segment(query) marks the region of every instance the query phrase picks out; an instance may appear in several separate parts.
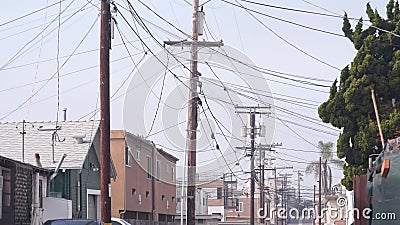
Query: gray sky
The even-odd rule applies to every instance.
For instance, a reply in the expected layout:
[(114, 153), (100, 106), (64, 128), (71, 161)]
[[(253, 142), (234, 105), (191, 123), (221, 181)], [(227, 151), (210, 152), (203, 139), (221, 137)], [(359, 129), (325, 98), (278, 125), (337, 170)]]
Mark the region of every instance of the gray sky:
[[(89, 119), (98, 105), (98, 64), (99, 26), (98, 11), (99, 1), (62, 1), (61, 27), (58, 34), (58, 19), (59, 5), (54, 1), (29, 1), (25, 0), (17, 1), (3, 0), (0, 31), (0, 75), (2, 79), (0, 86), (0, 97), (2, 105), (0, 112), (1, 122), (26, 120), (35, 121), (48, 121), (57, 119), (58, 101), (61, 117), (61, 108), (68, 107), (68, 120)], [(256, 20), (244, 10), (218, 0), (211, 0), (204, 5), (207, 26), (206, 35), (200, 37), (209, 40), (222, 40), (226, 44), (242, 52), (260, 67), (275, 71), (331, 81), (339, 77), (340, 71), (307, 56), (298, 49), (334, 67), (341, 69), (352, 61), (356, 52), (352, 44), (347, 38), (306, 29), (284, 22), (254, 14), (264, 25)], [(296, 113), (319, 120), (317, 113), (317, 106), (327, 99), (329, 88), (306, 85), (268, 75), (265, 76), (274, 97), (288, 101), (305, 102), (306, 107), (281, 101), (277, 99), (273, 102), (281, 109), (274, 111), (279, 118), (294, 123), (276, 121), (276, 127), (272, 142), (284, 144), (275, 156), (285, 160), (276, 160), (276, 165), (292, 165), (297, 169), (304, 170), (306, 164), (297, 161), (313, 161), (318, 159), (316, 146), (319, 140), (336, 142), (338, 132), (325, 124), (317, 125), (292, 116), (287, 112)], [(123, 36), (132, 43), (128, 45), (132, 60), (128, 55), (116, 28), (113, 42), (111, 74), (111, 95), (117, 91), (112, 103), (112, 129), (124, 129), (122, 117), (125, 92), (131, 80), (130, 72), (135, 68), (135, 64), (141, 64), (151, 56), (151, 52), (144, 54), (145, 47), (130, 30), (121, 15), (117, 15), (116, 20)], [(365, 17), (365, 6), (367, 1), (271, 0), (266, 4), (329, 14), (336, 13), (342, 15), (346, 11), (351, 18)], [(341, 35), (342, 19), (301, 13), (271, 8), (240, 2), (244, 6), (271, 16)], [(187, 33), (191, 31), (191, 6), (182, 0), (142, 1), (165, 19)], [(138, 1), (131, 2), (158, 41), (175, 40), (184, 36), (153, 14)], [(155, 54), (162, 50), (151, 37), (139, 28), (140, 36)], [(116, 0), (120, 9), (134, 28), (133, 18), (123, 9), (126, 5), (124, 0)], [(369, 1), (383, 16), (387, 1)], [(166, 90), (172, 90), (178, 82), (169, 74)], [(12, 22), (5, 23), (52, 4), (55, 4), (47, 9)], [(145, 113), (152, 112), (157, 103), (157, 99), (149, 98), (147, 104), (151, 106)], [(174, 67), (176, 73), (187, 76), (187, 71)], [(312, 188), (312, 178), (308, 176), (304, 185)], [(334, 170), (336, 183), (341, 176), (341, 171)], [(240, 84), (235, 78), (227, 78), (223, 81)], [(160, 83), (154, 86), (154, 93), (160, 93)], [(311, 81), (319, 84), (331, 86), (331, 82)], [(180, 120), (185, 120), (186, 112), (180, 113)], [(217, 116), (223, 117), (223, 112), (217, 110)], [(147, 92), (137, 98), (147, 98)], [(156, 125), (154, 131), (163, 129)], [(308, 129), (303, 126), (312, 127), (319, 130)], [(57, 65), (57, 55), (59, 55), (59, 65)], [(57, 74), (57, 66), (62, 67)], [(146, 115), (149, 119), (155, 115)], [(217, 100), (210, 104), (218, 104)], [(183, 88), (183, 94), (188, 92)], [(58, 99), (58, 86), (60, 94)]]

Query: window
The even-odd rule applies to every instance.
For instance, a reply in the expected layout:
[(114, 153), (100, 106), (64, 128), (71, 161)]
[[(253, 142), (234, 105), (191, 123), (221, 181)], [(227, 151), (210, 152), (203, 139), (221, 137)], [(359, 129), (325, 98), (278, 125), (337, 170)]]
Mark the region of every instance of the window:
[(239, 212), (243, 212), (244, 210), (244, 206), (243, 202), (238, 202), (238, 203), (236, 211)]
[(146, 191), (146, 198), (148, 198), (150, 193), (148, 192), (150, 191)]
[(147, 156), (147, 165), (148, 179), (151, 179), (152, 177), (152, 158), (149, 156)]
[(171, 167), (171, 180), (174, 181), (175, 181), (175, 168), (173, 167)]
[(170, 164), (166, 163), (166, 173), (169, 173), (169, 165)]
[(222, 199), (222, 189), (223, 188), (219, 187), (217, 189), (217, 199)]
[(140, 161), (140, 152), (138, 149), (136, 152), (136, 157), (137, 161)]
[(127, 166), (131, 166), (131, 159), (130, 155), (131, 149), (130, 147), (126, 145), (125, 148), (125, 165)]
[(43, 180), (39, 180), (39, 204), (40, 206), (38, 207), (43, 208)]
[(161, 177), (161, 162), (159, 161), (157, 161), (157, 169), (156, 167), (157, 171), (157, 181), (159, 181)]
[(133, 187), (131, 193), (132, 191), (132, 195), (135, 195), (136, 191), (135, 187), (134, 189)]
[(2, 168), (3, 184), (3, 205), (1, 206), (6, 207), (10, 207), (11, 205), (11, 191), (12, 193), (11, 184), (11, 170), (4, 168)]
[(162, 195), (161, 199), (162, 199), (163, 202), (165, 198), (165, 195)]

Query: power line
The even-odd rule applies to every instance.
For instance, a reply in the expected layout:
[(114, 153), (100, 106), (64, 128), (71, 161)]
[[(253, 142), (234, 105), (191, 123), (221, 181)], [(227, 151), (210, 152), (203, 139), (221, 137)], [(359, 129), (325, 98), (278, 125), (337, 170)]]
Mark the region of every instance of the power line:
[(225, 0), (220, 0), (226, 3), (234, 6), (240, 8), (247, 10), (245, 11), (250, 11), (266, 17), (267, 17), (283, 22), (298, 26), (304, 28), (319, 32), (335, 36), (343, 37), (347, 37), (344, 35), (335, 33), (328, 31), (315, 28), (301, 24), (287, 20), (283, 19), (273, 16), (257, 11), (246, 7), (229, 2)]
[[(249, 10), (245, 9), (245, 11), (249, 14), (264, 27), (274, 34), (277, 37), (286, 43), (300, 52), (313, 59), (319, 62), (339, 71), (341, 71), (339, 68), (332, 65), (312, 55), (301, 49), (284, 38), (269, 27), (259, 19), (250, 12)], [(239, 5), (241, 5), (240, 2)]]
[(51, 8), (51, 7), (56, 5), (60, 3), (61, 5), (61, 1), (62, 2), (66, 0), (59, 0), (59, 1), (54, 3), (50, 5), (39, 9), (24, 15), (8, 21), (1, 24), (0, 23), (0, 27), (11, 23), (27, 17), (34, 14), (49, 8)]
[[(7, 66), (17, 59), (20, 55), (20, 54), (26, 47), (43, 33), (44, 33), (47, 28), (50, 28), (48, 27), (60, 17), (58, 16), (50, 22), (43, 30), (36, 35), (30, 40), (22, 47), (17, 51), (17, 53), (12, 56), (5, 64), (0, 67), (0, 70), (2, 70)], [(74, 1), (71, 1), (69, 5), (62, 11), (62, 13), (71, 6)], [(78, 9), (78, 11), (64, 21), (63, 23), (71, 18), (77, 13), (80, 11)], [(55, 30), (54, 28), (51, 32)], [(86, 6), (85, 4), (84, 8)]]
[[(94, 65), (96, 66), (91, 66), (76, 70), (71, 72), (65, 73), (60, 75), (60, 78), (63, 77), (69, 76), (77, 73), (92, 69), (99, 67), (99, 65)], [(34, 84), (34, 82), (29, 82), (31, 83), (27, 83), (12, 87), (0, 90), (0, 93), (17, 89), (21, 88)], [(113, 62), (117, 62), (125, 59), (130, 58), (130, 56), (126, 56), (110, 61)], [(51, 80), (56, 78), (54, 77), (51, 78), (43, 79), (35, 82), (37, 83), (35, 84), (44, 82), (50, 79)], [(62, 58), (78, 55), (76, 54), (71, 54), (71, 55), (63, 57), (59, 57)], [(135, 56), (143, 53), (144, 52), (140, 52), (138, 53), (131, 55), (134, 56)]]
[[(373, 25), (374, 24), (370, 23), (370, 25), (368, 25), (368, 26), (380, 31), (391, 34), (392, 35), (398, 37), (400, 37), (400, 35), (388, 30), (381, 28), (378, 27)], [(317, 5), (305, 0), (300, 0), (306, 3), (315, 7), (336, 15), (340, 15), (340, 14), (333, 12), (327, 9)], [(358, 20), (360, 19), (352, 18), (347, 18), (350, 19), (354, 20)], [(366, 21), (370, 22), (369, 20), (364, 20), (362, 21)]]
[[(17, 107), (13, 110), (7, 113), (3, 114), (0, 120), (2, 120), (6, 118), (12, 114), (13, 113), (17, 111), (31, 99), (37, 95), (50, 81), (50, 80), (56, 76), (58, 71), (56, 71), (51, 77), (46, 80), (45, 84), (44, 84), (29, 97)], [(98, 14), (94, 22), (87, 32), (78, 44), (71, 54), (60, 67), (60, 69), (64, 67), (65, 65), (76, 51), (81, 45), (87, 37), (94, 27), (94, 26), (98, 20), (99, 16)]]

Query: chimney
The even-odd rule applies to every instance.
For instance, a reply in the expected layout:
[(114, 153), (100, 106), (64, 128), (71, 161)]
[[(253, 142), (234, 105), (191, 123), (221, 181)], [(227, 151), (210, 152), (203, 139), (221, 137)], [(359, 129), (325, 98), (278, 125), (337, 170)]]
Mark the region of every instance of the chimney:
[(63, 121), (65, 122), (67, 119), (67, 108), (63, 108)]
[(35, 156), (36, 166), (42, 168), (42, 165), (40, 161), (40, 157), (39, 153), (35, 153)]

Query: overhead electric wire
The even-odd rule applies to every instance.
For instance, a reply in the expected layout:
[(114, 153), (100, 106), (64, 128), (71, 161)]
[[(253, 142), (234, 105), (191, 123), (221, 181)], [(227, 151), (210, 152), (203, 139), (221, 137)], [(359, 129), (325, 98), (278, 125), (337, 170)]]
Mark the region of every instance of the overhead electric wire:
[[(188, 38), (192, 37), (185, 32), (179, 28), (175, 26), (175, 25), (168, 21), (163, 17), (156, 12), (143, 2), (144, 1), (138, 0), (138, 2), (142, 4), (144, 6), (150, 11), (166, 23), (183, 34)], [(130, 2), (131, 1), (127, 0), (129, 3), (130, 5)]]
[[(334, 131), (338, 131), (338, 130), (328, 126), (324, 125), (326, 124), (315, 123), (320, 121), (310, 117), (306, 116), (302, 114), (291, 111), (275, 105), (273, 105), (273, 107), (279, 110), (287, 113), (298, 118), (302, 119), (307, 121), (324, 127), (330, 129)], [(258, 99), (252, 97), (243, 93), (244, 92), (239, 92), (232, 90), (233, 91), (237, 93), (237, 94), (249, 99), (255, 101), (264, 105), (270, 105)], [(299, 126), (301, 126), (304, 128), (311, 128), (309, 127), (303, 126), (299, 124)], [(231, 103), (225, 102), (226, 103), (230, 104)], [(311, 121), (313, 120), (317, 122), (315, 122)], [(330, 134), (334, 135), (331, 133), (330, 133)]]
[[(271, 73), (276, 73), (282, 75), (292, 76), (297, 78), (306, 79), (325, 82), (332, 83), (332, 80), (328, 80), (317, 78), (308, 77), (294, 74), (285, 73), (277, 71), (271, 70), (264, 68), (250, 65), (251, 68), (256, 68), (262, 70), (264, 70)], [(170, 22), (162, 17), (153, 10), (151, 10), (154, 14), (160, 18), (165, 22), (169, 24), (173, 24)], [(183, 34), (188, 37), (190, 37), (190, 35), (189, 35), (177, 27), (175, 26), (172, 27)], [(227, 56), (230, 59), (232, 59), (241, 63), (246, 64), (238, 60), (231, 57)], [(331, 86), (315, 84), (316, 86), (329, 87)], [(141, 2), (142, 5), (143, 3), (146, 7), (147, 8), (152, 9), (145, 4), (146, 3)], [(279, 75), (273, 74), (269, 74), (272, 75), (277, 76)], [(313, 85), (313, 83), (309, 82), (307, 83)], [(145, 20), (143, 18), (139, 17), (140, 18), (143, 20)], [(123, 8), (126, 10), (129, 10), (127, 9)], [(265, 72), (263, 71), (263, 73), (267, 73)], [(250, 66), (249, 65), (245, 65), (248, 66)], [(302, 81), (305, 82), (307, 81)]]
[[(84, 71), (92, 69), (99, 67), (99, 63), (98, 65), (87, 67), (73, 71), (60, 75), (60, 77), (65, 77), (74, 74)], [(31, 83), (27, 83), (12, 87), (0, 90), (0, 93), (17, 89), (21, 88), (34, 84), (34, 82), (29, 82)], [(127, 56), (113, 60), (111, 60), (111, 62), (115, 62), (120, 61), (131, 57), (128, 56)], [(35, 82), (37, 83), (41, 83), (46, 81), (50, 78), (46, 78)], [(133, 55), (132, 56), (138, 55), (143, 53), (144, 52), (140, 52)], [(54, 77), (49, 80), (55, 79)], [(75, 53), (74, 55), (76, 55)], [(66, 57), (68, 57), (67, 55)], [(62, 56), (61, 58), (63, 58)]]
[[(144, 45), (149, 51), (158, 61), (164, 68), (170, 72), (171, 72), (172, 75), (184, 85), (188, 88), (188, 86), (174, 73), (169, 69), (167, 65), (166, 65), (159, 59), (142, 39), (139, 34), (139, 36), (137, 36)], [(161, 100), (156, 93), (152, 90), (150, 86), (147, 82), (143, 75), (139, 69), (138, 73), (144, 82), (146, 86), (150, 89), (151, 93), (158, 99), (161, 101)], [(138, 63), (135, 62), (131, 56), (131, 54), (129, 50), (126, 45), (124, 45), (127, 52), (130, 57), (133, 64), (134, 64), (135, 68), (138, 68)], [(120, 35), (123, 39), (124, 36), (121, 31), (118, 25), (118, 23), (115, 24)], [(169, 105), (162, 101), (162, 103), (172, 109), (176, 109), (178, 108)], [(135, 34), (136, 34), (136, 31), (133, 30), (132, 26), (128, 23), (127, 22), (128, 25)], [(121, 14), (124, 19), (125, 19), (123, 15)]]
[[(228, 139), (224, 133), (222, 129), (220, 124), (217, 122), (217, 118), (216, 117), (212, 111), (205, 95), (203, 95), (203, 98), (206, 105), (212, 117), (215, 121), (220, 131), (223, 135), (223, 136), (230, 147), (234, 153), (236, 157), (237, 161), (239, 164), (240, 166), (239, 160), (236, 154), (235, 148), (233, 147)], [(218, 149), (223, 157), (224, 160), (228, 167), (231, 171), (232, 173), (232, 171), (227, 162), (224, 156), (223, 155), (222, 151), (218, 148)], [(201, 103), (201, 106), (203, 109), (204, 112), (204, 108)], [(241, 170), (244, 171), (242, 167), (240, 165)], [(210, 128), (211, 130), (211, 126), (209, 123)], [(208, 119), (207, 120), (208, 122)]]
[[(224, 84), (214, 71), (208, 62), (205, 62), (206, 64), (209, 68), (213, 75), (217, 78), (224, 90), (227, 94), (227, 95), (230, 100), (232, 104), (233, 105), (234, 105), (233, 101), (229, 93), (229, 92)], [(239, 114), (240, 121), (241, 119), (242, 124), (246, 124), (245, 123), (241, 116)]]
[[(37, 77), (39, 69), (39, 64), (41, 63), (36, 63), (35, 73), (34, 75), (34, 79), (31, 91), (31, 95), (32, 94), (34, 93), (37, 79)], [(39, 52), (38, 56), (39, 60), (41, 58), (42, 50), (43, 45), (44, 33), (42, 33), (40, 44)], [(29, 118), (30, 108), (30, 104), (32, 103), (32, 99), (30, 99), (29, 102), (29, 106), (27, 110), (26, 117), (27, 120)], [(45, 12), (45, 16), (44, 20), (43, 27), (45, 26), (47, 19), (47, 9)], [(48, 0), (46, 1), (47, 7), (48, 5)]]
[[(272, 8), (280, 9), (284, 10), (297, 12), (310, 14), (323, 16), (330, 17), (339, 18), (343, 19), (344, 17), (344, 16), (333, 14), (335, 13), (328, 11), (332, 14), (328, 14), (316, 12), (304, 10), (292, 8), (284, 7), (273, 5), (258, 2), (246, 0), (238, 0), (240, 1), (256, 5)], [(359, 20), (356, 18), (350, 18), (348, 19)], [(220, 0), (222, 1), (224, 0)]]
[[(327, 91), (325, 91), (308, 87), (298, 85), (289, 83), (286, 82), (269, 79), (266, 80), (273, 82), (274, 82), (291, 86), (303, 89), (319, 92), (324, 93), (330, 93)], [(259, 79), (266, 79), (265, 77), (261, 77), (254, 75), (250, 73), (240, 72), (236, 70), (231, 69), (217, 65), (213, 65), (214, 67), (222, 69), (228, 71), (237, 73), (241, 75), (245, 75)], [(264, 74), (267, 75), (274, 75), (263, 71), (259, 71), (259, 72)], [(320, 85), (319, 87), (321, 87)]]
[[(50, 80), (56, 76), (58, 71), (56, 71), (51, 77), (46, 80), (45, 84), (44, 84), (29, 97), (17, 107), (13, 110), (9, 111), (8, 113), (2, 114), (0, 120), (2, 120), (9, 116), (13, 113), (17, 111), (31, 99), (37, 95), (50, 81)], [(81, 45), (87, 37), (94, 27), (94, 26), (98, 20), (99, 16), (98, 14), (94, 22), (87, 32), (81, 40), (73, 51), (71, 55), (65, 61), (60, 67), (60, 69), (63, 68), (72, 56), (77, 50)]]
[[(28, 28), (26, 28), (21, 31), (15, 32), (17, 33), (10, 34), (7, 36), (0, 38), (0, 40), (4, 40), (8, 38), (16, 36), (27, 32), (43, 26), (44, 25), (43, 24), (35, 26)], [(90, 7), (86, 7), (88, 8), (84, 8), (79, 11), (80, 12), (90, 9), (92, 8)], [(70, 15), (65, 15), (61, 17), (63, 19), (73, 14), (68, 14)], [(48, 22), (44, 24), (45, 25), (48, 25), (53, 22)], [(0, 32), (7, 30), (10, 30), (8, 29), (2, 29), (4, 30), (0, 30)], [(71, 9), (69, 10), (65, 10), (68, 11), (73, 10)], [(46, 36), (50, 34), (50, 33), (46, 35), (44, 36)], [(15, 26), (18, 27), (20, 27), (19, 26)], [(77, 12), (73, 13), (74, 14)], [(25, 25), (27, 24), (22, 24)], [(19, 25), (21, 26), (23, 25)]]
[[(153, 51), (144, 41), (139, 34), (135, 31), (131, 25), (127, 20), (120, 10), (117, 10), (125, 22), (131, 30), (145, 46), (151, 54), (155, 57), (157, 61), (163, 65), (172, 75), (186, 87), (189, 89), (189, 87), (181, 80), (180, 79), (172, 70), (167, 67), (166, 66)], [(151, 32), (148, 32), (149, 35), (162, 47), (164, 46), (156, 40), (152, 35)], [(163, 48), (164, 50), (176, 59), (176, 57), (165, 48)], [(186, 67), (186, 66), (182, 64), (184, 67), (190, 71), (190, 69)]]
[[(18, 65), (11, 67), (4, 68), (3, 71), (20, 68), (23, 67), (41, 63), (56, 60), (56, 56), (55, 58), (46, 59), (32, 62), (19, 65)], [(99, 47), (95, 49), (87, 50), (75, 53), (72, 55), (75, 56), (80, 55), (97, 51), (99, 51)], [(112, 48), (123, 45), (121, 42), (120, 44), (118, 44), (112, 45)], [(63, 55), (65, 56), (60, 56), (59, 59), (66, 58), (70, 56), (71, 55)], [(132, 47), (133, 46), (132, 43), (137, 42), (137, 40), (135, 41), (131, 41), (126, 43), (130, 43)], [(136, 47), (133, 48), (135, 48), (140, 51), (140, 49)], [(127, 58), (128, 57), (124, 57), (120, 59)], [(4, 90), (0, 90), (1, 93)]]
[[(161, 101), (163, 94), (165, 83), (166, 76), (167, 74), (167, 70), (165, 70), (164, 73), (162, 80), (162, 84), (159, 97), (157, 103), (157, 105), (155, 113), (149, 130), (145, 138), (145, 139), (150, 135), (152, 131), (158, 114), (160, 106)], [(169, 60), (169, 55), (167, 55), (167, 66), (168, 68)]]
[[(214, 82), (210, 82), (214, 79), (204, 77), (203, 79), (206, 81), (216, 85), (223, 88), (227, 88), (227, 90), (229, 90), (228, 88), (232, 88), (234, 89), (247, 91), (254, 94), (266, 97), (273, 97), (274, 99), (277, 98), (272, 96), (274, 95), (281, 96), (293, 99), (300, 100), (302, 101), (294, 101), (297, 103), (307, 103), (310, 105), (315, 106), (319, 106), (315, 104), (310, 104), (310, 102), (319, 104), (320, 102), (315, 101), (310, 99), (301, 98), (294, 96), (286, 95), (278, 93), (273, 93), (269, 91), (256, 89), (252, 87), (246, 86), (245, 86), (224, 81), (224, 86), (218, 85), (218, 84)], [(271, 94), (270, 96), (262, 93), (267, 93)], [(283, 99), (286, 100), (290, 100), (288, 99)], [(304, 101), (306, 102), (301, 102)]]
[(47, 9), (52, 7), (53, 6), (54, 6), (66, 0), (60, 0), (50, 5), (39, 9), (24, 15), (8, 21), (0, 24), (0, 27), (11, 23), (27, 17), (34, 14)]
[[(276, 32), (269, 27), (259, 19), (246, 9), (243, 9), (250, 15), (258, 22), (264, 27), (267, 29), (277, 37), (286, 43), (300, 52), (313, 59), (321, 63), (326, 65), (326, 66), (330, 67), (339, 71), (341, 71), (342, 70), (337, 67), (332, 65), (316, 57), (305, 51), (301, 49), (284, 38)], [(241, 5), (240, 2), (239, 5)], [(236, 1), (237, 3), (237, 0)]]
[(213, 52), (221, 54), (228, 58), (241, 64), (245, 66), (260, 72), (265, 73), (267, 73), (265, 71), (269, 72), (270, 73), (276, 73), (281, 75), (285, 75), (308, 80), (319, 81), (323, 82), (332, 83), (333, 81), (334, 80), (330, 80), (305, 76), (289, 73), (282, 72), (269, 69), (247, 63), (233, 57), (229, 55), (225, 52), (226, 53), (223, 53), (212, 48), (209, 48), (209, 50), (213, 51)]
[[(371, 23), (368, 25), (366, 25), (380, 31), (391, 34), (392, 35), (398, 37), (400, 37), (400, 35), (388, 30), (375, 26)], [(333, 14), (341, 16), (339, 15), (341, 14), (336, 13), (322, 7), (305, 0), (300, 0), (302, 1), (313, 6)], [(349, 19), (356, 20), (360, 20), (356, 18), (350, 18), (352, 17), (348, 18)], [(370, 22), (369, 20), (364, 20), (362, 21), (366, 21)]]
[(247, 10), (260, 15), (273, 19), (283, 22), (298, 26), (304, 28), (319, 32), (335, 36), (343, 37), (347, 37), (345, 35), (341, 34), (339, 34), (324, 30), (308, 26), (294, 22), (269, 15), (265, 13), (260, 12), (256, 10), (251, 9), (243, 6), (244, 5), (238, 5), (225, 0), (221, 0), (221, 1), (234, 6), (240, 8)]
[[(31, 39), (22, 47), (18, 50), (16, 54), (15, 54), (4, 64), (0, 67), (0, 71), (6, 67), (10, 64), (17, 58), (19, 57), (18, 55), (30, 44), (44, 32), (45, 32), (46, 29), (49, 28), (50, 25), (57, 20), (59, 16), (58, 16), (50, 22), (42, 31), (37, 34)], [(74, 1), (74, 0), (72, 0), (67, 6), (62, 12), (62, 13), (71, 6)], [(67, 19), (66, 20), (70, 19), (71, 18), (77, 13), (80, 11), (78, 9), (78, 11)], [(56, 29), (56, 28), (52, 30), (52, 31)], [(86, 6), (85, 4), (84, 7)]]
[[(291, 148), (279, 147), (276, 147), (277, 150), (282, 149), (282, 150), (293, 151), (299, 152), (312, 153), (321, 153), (321, 151), (315, 150), (314, 151), (312, 150), (295, 149)], [(335, 151), (331, 151), (328, 153), (337, 154), (337, 152)]]

